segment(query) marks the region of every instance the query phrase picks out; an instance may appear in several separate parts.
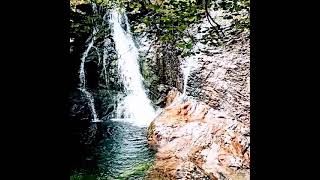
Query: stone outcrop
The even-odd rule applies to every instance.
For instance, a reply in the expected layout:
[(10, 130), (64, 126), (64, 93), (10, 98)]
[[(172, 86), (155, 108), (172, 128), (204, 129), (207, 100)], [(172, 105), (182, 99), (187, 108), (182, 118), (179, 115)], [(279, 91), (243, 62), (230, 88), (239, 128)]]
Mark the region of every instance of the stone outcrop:
[[(162, 100), (163, 109), (161, 114), (153, 121), (149, 127), (148, 140), (149, 146), (157, 151), (155, 162), (153, 167), (148, 175), (147, 179), (212, 179), (245, 180), (249, 179), (250, 173), (250, 61), (249, 40), (246, 33), (241, 34), (233, 37), (238, 39), (230, 41), (223, 46), (217, 47), (213, 47), (203, 43), (197, 43), (198, 47), (194, 49), (194, 55), (198, 65), (191, 73), (188, 80), (186, 95), (182, 97), (180, 89), (172, 89)], [(179, 58), (180, 63), (184, 61), (184, 58)]]
[(80, 80), (79, 76), (79, 72), (82, 56), (88, 45), (88, 40), (92, 39), (93, 28), (96, 27), (100, 31), (95, 36), (95, 41), (86, 58), (84, 67), (86, 76), (86, 87), (93, 96), (97, 114), (99, 118), (105, 118), (111, 116), (113, 109), (115, 108), (114, 103), (117, 92), (121, 90), (121, 85), (118, 81), (119, 77), (117, 61), (117, 56), (113, 46), (113, 40), (109, 37), (110, 31), (108, 23), (102, 23), (103, 18), (107, 10), (98, 6), (99, 13), (96, 13), (92, 5), (88, 3), (83, 4), (79, 1), (74, 1), (75, 6), (71, 10), (70, 20), (72, 23), (70, 34), (70, 57), (73, 67), (73, 73), (72, 92), (70, 92), (70, 99), (69, 103), (70, 111), (70, 120), (78, 121), (83, 120), (90, 121), (91, 113), (83, 94), (78, 89)]
[(168, 96), (167, 101), (167, 105), (162, 112), (152, 123), (149, 128), (148, 142), (151, 147), (157, 150), (156, 158), (154, 166), (149, 175), (148, 179), (245, 179), (249, 179), (250, 155), (250, 148), (248, 136), (249, 128), (247, 125), (233, 119), (225, 113), (215, 110), (204, 103), (195, 100), (191, 98), (182, 99), (179, 92), (175, 91), (171, 91)]
[(142, 74), (145, 80), (146, 89), (150, 90), (149, 95), (150, 99), (155, 103), (161, 98), (163, 92), (161, 90), (164, 85), (167, 87), (179, 89), (181, 92), (182, 79), (182, 75), (180, 67), (180, 62), (178, 58), (178, 54), (174, 51), (172, 51), (176, 48), (172, 46), (174, 45), (162, 43), (154, 40), (152, 41), (146, 38), (144, 38), (141, 43), (140, 47), (141, 63)]
[(204, 102), (214, 109), (218, 109), (225, 112), (236, 120), (249, 124), (250, 118), (250, 71), (249, 40), (243, 40), (231, 46), (227, 47), (212, 48), (208, 50), (209, 53), (199, 53), (198, 63), (199, 67), (192, 72), (188, 81), (187, 91), (187, 95)]

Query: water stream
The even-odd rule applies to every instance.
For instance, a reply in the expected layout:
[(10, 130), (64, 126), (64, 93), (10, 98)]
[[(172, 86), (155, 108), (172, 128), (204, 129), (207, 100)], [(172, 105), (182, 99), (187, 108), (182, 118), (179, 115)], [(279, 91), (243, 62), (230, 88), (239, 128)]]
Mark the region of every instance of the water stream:
[[(127, 15), (116, 10), (110, 10), (108, 22), (111, 29), (111, 33), (118, 58), (118, 69), (120, 82), (123, 86), (124, 90), (119, 93), (117, 101), (116, 118), (112, 119), (101, 118), (103, 123), (94, 123), (101, 135), (102, 132), (102, 138), (98, 139), (96, 144), (85, 145), (86, 149), (78, 168), (71, 174), (71, 179), (111, 179), (143, 179), (154, 158), (154, 153), (148, 148), (147, 141), (147, 127), (154, 118), (156, 114), (146, 93), (143, 83), (143, 78), (141, 74), (138, 60), (139, 52), (135, 44), (130, 31), (130, 26)], [(94, 119), (90, 122), (100, 122), (95, 109), (93, 95), (86, 89), (86, 74), (84, 66), (90, 51), (94, 46), (96, 29), (94, 29), (93, 35), (81, 59), (80, 72), (80, 89), (84, 94), (89, 103), (88, 103)], [(106, 68), (107, 58), (107, 54), (106, 47), (111, 46), (110, 41), (105, 40), (103, 46), (104, 50), (101, 58), (97, 59), (102, 62), (102, 72), (104, 76), (106, 84), (108, 84)]]
[[(148, 98), (143, 85), (143, 79), (139, 69), (139, 65), (138, 60), (139, 53), (131, 35), (129, 22), (127, 16), (118, 12), (117, 10), (112, 10), (110, 13), (110, 23), (112, 31), (112, 36), (115, 43), (115, 47), (117, 52), (118, 58), (118, 67), (120, 75), (120, 79), (124, 86), (124, 96), (119, 96), (118, 102), (117, 113), (117, 119), (122, 118), (129, 121), (134, 124), (140, 126), (148, 126), (155, 116), (155, 112)], [(123, 25), (127, 26), (124, 28), (121, 26)]]
[(93, 34), (89, 43), (86, 49), (81, 58), (80, 70), (79, 72), (80, 86), (79, 88), (81, 92), (85, 95), (87, 101), (93, 117), (92, 122), (100, 122), (100, 121), (96, 112), (94, 103), (94, 99), (91, 93), (87, 90), (86, 85), (86, 81), (85, 66), (85, 62), (90, 50), (93, 48), (94, 40), (95, 40), (94, 36), (96, 32), (96, 29), (94, 29)]

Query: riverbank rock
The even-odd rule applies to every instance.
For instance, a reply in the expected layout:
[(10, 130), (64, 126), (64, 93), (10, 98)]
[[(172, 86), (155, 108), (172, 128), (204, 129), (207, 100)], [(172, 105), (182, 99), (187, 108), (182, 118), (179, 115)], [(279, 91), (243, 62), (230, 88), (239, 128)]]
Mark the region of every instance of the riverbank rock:
[(149, 174), (147, 179), (192, 179), (245, 180), (249, 179), (250, 173), (250, 58), (249, 39), (244, 38), (235, 43), (221, 47), (211, 47), (204, 45), (200, 49), (206, 49), (206, 52), (201, 52), (195, 55), (195, 59), (197, 59), (197, 68), (192, 71), (188, 80), (186, 94), (183, 95), (176, 89), (169, 91), (165, 99), (165, 105), (162, 111), (151, 124), (149, 128), (148, 139), (149, 146), (157, 151), (154, 165)]
[(241, 122), (234, 120), (229, 116), (212, 108), (204, 103), (198, 101), (191, 98), (181, 98), (179, 93), (171, 91), (169, 94), (175, 96), (173, 102), (165, 108), (161, 114), (155, 119), (149, 128), (148, 143), (157, 150), (156, 159), (154, 166), (147, 179), (238, 179), (249, 179), (250, 155), (250, 150), (249, 137), (245, 135), (249, 132), (249, 127)]

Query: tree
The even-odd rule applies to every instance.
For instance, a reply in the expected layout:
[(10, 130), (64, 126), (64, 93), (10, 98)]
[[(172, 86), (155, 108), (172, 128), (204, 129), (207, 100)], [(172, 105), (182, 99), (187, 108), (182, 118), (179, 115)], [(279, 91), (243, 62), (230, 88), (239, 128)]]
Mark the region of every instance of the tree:
[[(222, 0), (218, 1), (206, 0), (128, 0), (71, 0), (71, 4), (73, 5), (81, 3), (94, 3), (101, 7), (108, 9), (112, 8), (115, 6), (125, 10), (131, 17), (135, 17), (133, 21), (131, 21), (132, 27), (132, 31), (138, 35), (146, 32), (151, 35), (155, 41), (159, 41), (163, 43), (173, 45), (177, 51), (183, 54), (188, 54), (196, 42), (195, 37), (194, 39), (195, 34), (190, 34), (188, 28), (193, 25), (200, 23), (202, 19), (206, 17), (211, 24), (211, 28), (206, 30), (207, 36), (203, 36), (206, 38), (206, 42), (216, 45), (223, 43), (225, 36), (224, 31), (216, 21), (210, 16), (209, 7), (212, 6), (214, 10), (222, 9), (230, 14), (224, 18), (232, 18), (232, 28), (239, 32), (248, 29), (250, 25), (249, 16), (250, 4), (250, 0)], [(238, 13), (244, 11), (248, 12), (243, 15), (243, 13)]]

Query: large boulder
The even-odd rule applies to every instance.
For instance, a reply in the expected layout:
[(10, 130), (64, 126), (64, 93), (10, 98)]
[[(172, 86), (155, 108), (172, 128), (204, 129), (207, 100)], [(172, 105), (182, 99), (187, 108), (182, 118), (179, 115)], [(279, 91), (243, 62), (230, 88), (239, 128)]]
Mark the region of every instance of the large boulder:
[(249, 179), (250, 155), (250, 149), (248, 133), (249, 133), (249, 126), (233, 119), (221, 111), (215, 110), (204, 103), (190, 98), (181, 98), (180, 93), (171, 91), (168, 97), (168, 101), (167, 105), (163, 111), (151, 124), (149, 128), (148, 138), (148, 142), (151, 147), (157, 150), (156, 159), (153, 168), (148, 176), (149, 179), (238, 179)]

